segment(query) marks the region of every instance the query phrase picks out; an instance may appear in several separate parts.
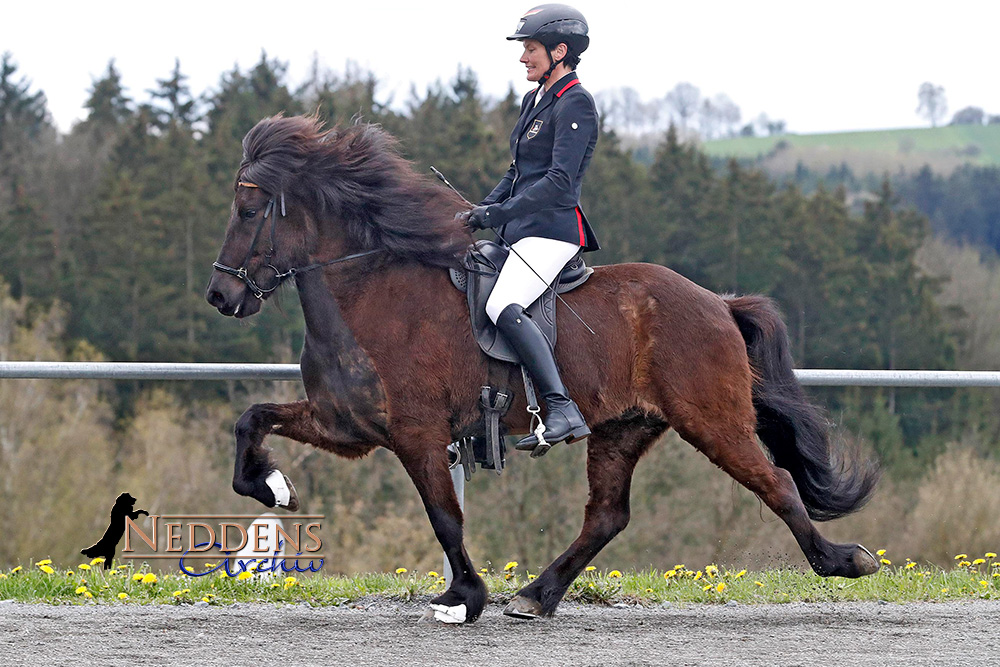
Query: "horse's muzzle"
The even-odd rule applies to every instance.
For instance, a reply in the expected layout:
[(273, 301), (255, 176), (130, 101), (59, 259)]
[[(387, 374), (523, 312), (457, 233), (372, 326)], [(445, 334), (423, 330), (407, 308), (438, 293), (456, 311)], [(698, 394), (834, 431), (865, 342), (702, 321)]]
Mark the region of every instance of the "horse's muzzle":
[(211, 279), (206, 291), (206, 299), (209, 304), (217, 309), (222, 315), (235, 317), (239, 319), (251, 316), (260, 311), (262, 300), (254, 296), (246, 285), (223, 274), (216, 272)]

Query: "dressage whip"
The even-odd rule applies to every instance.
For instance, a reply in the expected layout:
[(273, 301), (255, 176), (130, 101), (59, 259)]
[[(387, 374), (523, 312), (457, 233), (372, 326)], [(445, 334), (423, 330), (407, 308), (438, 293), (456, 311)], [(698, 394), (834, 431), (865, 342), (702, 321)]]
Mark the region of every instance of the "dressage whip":
[[(533, 267), (525, 261), (523, 257), (507, 242), (496, 228), (490, 228), (499, 240), (527, 266), (535, 276), (545, 284), (547, 289), (552, 290), (554, 295), (584, 326), (593, 336), (597, 334), (583, 319), (559, 294), (555, 287), (543, 279)], [(433, 166), (429, 168), (443, 183), (462, 199), (462, 201), (472, 208), (477, 207), (462, 195), (447, 179), (442, 173)]]

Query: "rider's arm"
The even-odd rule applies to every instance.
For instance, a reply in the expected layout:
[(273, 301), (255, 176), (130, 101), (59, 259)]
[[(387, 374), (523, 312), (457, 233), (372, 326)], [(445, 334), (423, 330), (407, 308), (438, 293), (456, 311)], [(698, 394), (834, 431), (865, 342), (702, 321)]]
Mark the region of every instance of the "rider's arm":
[(485, 206), (505, 201), (509, 198), (515, 176), (515, 167), (512, 162), (509, 168), (499, 183), (493, 190), (479, 205)]
[(554, 137), (551, 167), (543, 177), (515, 196), (488, 206), (486, 219), (490, 228), (505, 224), (513, 219), (547, 209), (560, 208), (572, 208), (578, 204), (572, 188), (574, 180), (578, 174), (590, 141), (597, 128), (597, 113), (587, 95), (571, 95), (558, 102), (553, 112), (554, 128)]

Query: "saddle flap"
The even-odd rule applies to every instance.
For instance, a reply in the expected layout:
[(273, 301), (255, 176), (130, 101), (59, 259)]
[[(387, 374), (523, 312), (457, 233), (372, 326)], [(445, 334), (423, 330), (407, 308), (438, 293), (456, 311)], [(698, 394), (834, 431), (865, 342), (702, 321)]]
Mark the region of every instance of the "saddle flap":
[[(520, 363), (519, 357), (500, 334), (485, 312), (485, 306), (508, 255), (509, 248), (481, 239), (469, 247), (464, 262), (466, 273), (466, 291), (473, 333), (482, 350), (489, 356), (506, 362)], [(527, 310), (527, 314), (534, 320), (554, 349), (556, 342), (556, 293), (548, 288)], [(586, 266), (581, 253), (569, 262), (561, 275), (557, 289), (560, 294), (579, 285), (588, 279), (593, 270)], [(454, 274), (451, 281), (457, 285)]]

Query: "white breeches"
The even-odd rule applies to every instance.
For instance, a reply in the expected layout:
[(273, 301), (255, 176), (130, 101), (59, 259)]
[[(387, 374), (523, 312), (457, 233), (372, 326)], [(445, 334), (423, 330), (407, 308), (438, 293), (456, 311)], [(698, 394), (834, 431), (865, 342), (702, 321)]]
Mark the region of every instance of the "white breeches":
[(556, 278), (565, 266), (580, 250), (581, 246), (563, 241), (539, 237), (526, 237), (514, 243), (486, 305), (486, 313), (494, 324), (502, 311), (511, 304), (517, 304), (524, 308), (529, 307), (548, 287)]

